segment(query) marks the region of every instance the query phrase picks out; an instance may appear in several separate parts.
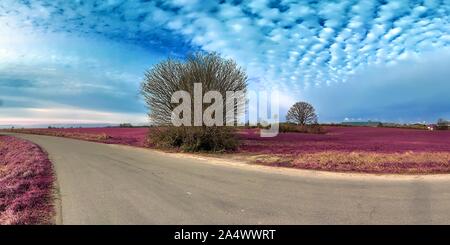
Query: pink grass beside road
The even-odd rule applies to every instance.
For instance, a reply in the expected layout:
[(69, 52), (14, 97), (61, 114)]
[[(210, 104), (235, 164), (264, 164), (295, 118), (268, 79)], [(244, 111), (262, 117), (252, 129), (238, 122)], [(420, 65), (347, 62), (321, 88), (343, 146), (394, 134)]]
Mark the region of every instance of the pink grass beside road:
[(46, 153), (38, 146), (28, 141), (9, 136), (0, 136), (0, 224), (51, 224), (54, 211), (52, 196), (52, 192), (54, 177), (51, 163), (48, 158)]
[(425, 174), (450, 173), (450, 152), (415, 152), (393, 153), (361, 152), (353, 152), (323, 151), (325, 152), (308, 153), (304, 153), (296, 155), (290, 154), (252, 154), (245, 157), (248, 161), (262, 165), (290, 167), (292, 168), (307, 169), (341, 172), (356, 172), (367, 173), (390, 174), (394, 173), (403, 174)]

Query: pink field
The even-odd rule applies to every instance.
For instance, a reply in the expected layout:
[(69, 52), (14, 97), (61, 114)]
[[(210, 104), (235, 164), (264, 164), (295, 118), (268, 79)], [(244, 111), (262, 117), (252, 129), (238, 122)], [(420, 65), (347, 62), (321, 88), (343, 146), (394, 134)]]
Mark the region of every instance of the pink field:
[[(242, 141), (239, 152), (254, 153), (294, 154), (308, 152), (337, 151), (342, 151), (346, 152), (357, 151), (388, 153), (412, 151), (419, 152), (450, 152), (450, 131), (434, 131), (407, 129), (384, 128), (368, 127), (326, 127), (327, 134), (280, 133), (277, 137), (269, 138), (261, 138), (259, 135), (259, 129), (241, 129), (238, 134)], [(149, 128), (67, 128), (65, 129), (17, 129), (16, 132), (59, 136), (82, 139), (112, 144), (119, 144), (143, 147), (148, 146), (147, 139)]]
[(258, 129), (247, 129), (241, 132), (240, 135), (243, 141), (240, 150), (241, 152), (260, 153), (289, 154), (307, 153), (327, 151), (336, 151), (347, 152), (358, 151), (382, 153), (388, 153), (412, 151), (417, 152), (450, 152), (450, 131), (436, 131), (405, 129), (386, 128), (364, 127), (326, 127), (327, 134), (314, 134), (284, 133), (272, 138), (263, 138), (259, 137)]
[(0, 136), (0, 224), (52, 224), (51, 218), (53, 213), (52, 189), (54, 178), (51, 164), (46, 153), (41, 150), (38, 146), (28, 141), (9, 136)]
[(147, 142), (148, 128), (68, 128), (66, 129), (51, 129), (51, 130), (63, 132), (68, 133), (78, 133), (92, 135), (101, 135), (107, 135), (107, 139), (103, 140), (99, 140), (105, 143), (114, 144), (118, 144), (129, 145), (133, 146), (144, 147), (148, 145)]
[(34, 134), (64, 137), (97, 142), (109, 144), (118, 144), (134, 146), (141, 147), (148, 147), (147, 138), (148, 132), (148, 128), (66, 128), (62, 129), (58, 128), (54, 128), (50, 129), (20, 129), (6, 130), (12, 132)]
[(327, 134), (311, 134), (285, 133), (273, 138), (259, 138), (258, 130), (250, 129), (239, 132), (243, 141), (239, 151), (248, 155), (246, 159), (259, 164), (275, 166), (332, 171), (347, 172), (392, 173), (414, 174), (433, 173), (450, 173), (450, 131), (432, 131), (408, 129), (361, 127), (326, 127)]

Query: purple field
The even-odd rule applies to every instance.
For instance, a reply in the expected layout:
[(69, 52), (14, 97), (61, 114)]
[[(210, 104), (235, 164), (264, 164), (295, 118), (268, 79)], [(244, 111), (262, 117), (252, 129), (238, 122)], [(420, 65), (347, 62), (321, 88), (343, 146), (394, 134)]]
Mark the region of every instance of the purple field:
[[(238, 135), (241, 140), (241, 144), (237, 152), (225, 156), (241, 158), (249, 162), (273, 166), (281, 166), (297, 168), (349, 172), (392, 173), (450, 173), (450, 131), (434, 131), (410, 129), (367, 127), (333, 127), (325, 127), (326, 134), (282, 133), (272, 138), (260, 138), (259, 129), (238, 129)], [(111, 144), (119, 144), (143, 147), (149, 147), (147, 137), (149, 128), (75, 128), (73, 129), (28, 129), (14, 130), (18, 132), (49, 135), (67, 137)]]
[(60, 132), (78, 134), (97, 135), (101, 138), (102, 135), (106, 135), (106, 139), (101, 139), (104, 143), (129, 145), (133, 146), (144, 147), (148, 145), (147, 142), (148, 128), (68, 128), (66, 129), (50, 129)]
[(9, 136), (0, 136), (0, 224), (52, 224), (51, 218), (53, 213), (52, 192), (54, 177), (51, 163), (48, 158), (46, 153), (42, 151), (40, 147), (28, 141)]
[(240, 149), (241, 152), (283, 154), (295, 154), (308, 152), (309, 153), (327, 151), (338, 151), (347, 152), (358, 151), (382, 153), (397, 153), (409, 151), (420, 152), (450, 152), (450, 131), (434, 131), (407, 129), (364, 127), (326, 127), (327, 133), (321, 134), (281, 133), (277, 137), (269, 138), (260, 138), (258, 129), (247, 129), (240, 132), (243, 143)]
[(70, 138), (91, 141), (109, 144), (117, 144), (134, 146), (141, 147), (148, 147), (147, 138), (148, 132), (148, 128), (54, 128), (52, 129), (21, 129), (7, 130), (13, 132), (34, 134), (45, 135)]
[(258, 130), (248, 129), (240, 132), (242, 143), (240, 152), (248, 155), (244, 159), (258, 164), (306, 169), (346, 172), (389, 173), (415, 174), (422, 173), (450, 173), (450, 131), (433, 131), (410, 129), (382, 128), (367, 127), (326, 127), (327, 134), (312, 134), (284, 133), (272, 138), (260, 138)]

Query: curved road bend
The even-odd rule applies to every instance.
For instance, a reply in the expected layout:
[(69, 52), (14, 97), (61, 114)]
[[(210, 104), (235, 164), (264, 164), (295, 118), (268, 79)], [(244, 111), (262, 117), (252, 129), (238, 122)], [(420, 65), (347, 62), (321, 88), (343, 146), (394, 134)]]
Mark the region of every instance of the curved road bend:
[(439, 224), (450, 223), (450, 177), (442, 176), (409, 177), (325, 174), (312, 171), (291, 170), (233, 164), (212, 164), (205, 160), (144, 149), (95, 143), (63, 138), (33, 135), (20, 135), (20, 137), (33, 141), (48, 151), (57, 175), (61, 201), (61, 212), (58, 223), (69, 224)]

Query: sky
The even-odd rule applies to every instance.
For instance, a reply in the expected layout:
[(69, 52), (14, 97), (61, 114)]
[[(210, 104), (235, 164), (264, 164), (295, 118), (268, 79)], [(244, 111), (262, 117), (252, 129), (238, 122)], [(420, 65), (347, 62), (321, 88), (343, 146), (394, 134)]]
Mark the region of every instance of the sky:
[(314, 104), (321, 122), (334, 122), (364, 120), (374, 120), (400, 122), (434, 122), (439, 118), (450, 118), (450, 0), (407, 1), (399, 0), (377, 1), (365, 0), (331, 1), (295, 1), (291, 0), (223, 1), (182, 0), (162, 1), (123, 0), (0, 0), (0, 125), (16, 125), (74, 123), (141, 123), (147, 121), (147, 109), (139, 91), (144, 72), (155, 64), (169, 57), (183, 59), (187, 54), (198, 51), (217, 52), (226, 58), (232, 58), (248, 72), (250, 90), (278, 90), (282, 92), (281, 105), (282, 118), (291, 105), (298, 101), (307, 101)]

